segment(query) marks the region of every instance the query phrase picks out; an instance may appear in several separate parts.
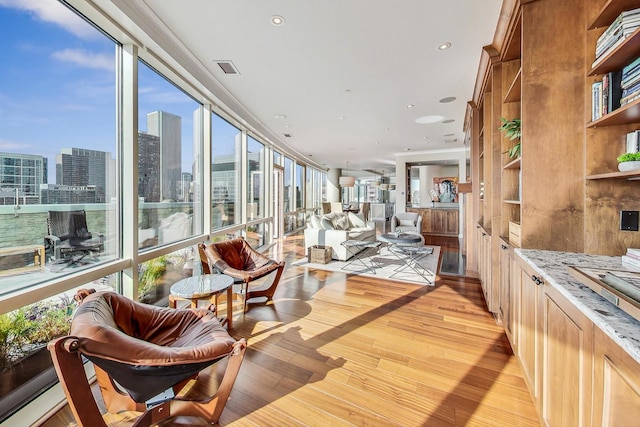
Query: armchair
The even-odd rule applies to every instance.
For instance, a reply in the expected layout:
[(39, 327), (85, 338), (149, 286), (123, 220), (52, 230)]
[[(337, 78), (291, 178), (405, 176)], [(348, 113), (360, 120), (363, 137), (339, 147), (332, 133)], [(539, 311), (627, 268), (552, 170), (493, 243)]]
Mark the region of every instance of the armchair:
[[(266, 297), (267, 301), (272, 299), (285, 266), (285, 261), (279, 262), (267, 257), (253, 249), (242, 237), (230, 240), (208, 244), (202, 243), (198, 245), (202, 268), (204, 274), (211, 274), (215, 269), (234, 278), (234, 282), (242, 285), (241, 291), (244, 296), (243, 311), (246, 312), (247, 300), (258, 297)], [(250, 282), (266, 276), (275, 271), (276, 274), (271, 285), (266, 289), (249, 291), (248, 286)]]
[(403, 212), (394, 214), (390, 221), (391, 232), (402, 231), (400, 232), (421, 234), (422, 226), (422, 218), (420, 214), (412, 212)]
[[(112, 292), (95, 292), (91, 290), (80, 290), (76, 296), (80, 304), (72, 320), (70, 335), (53, 340), (48, 345), (57, 373), (71, 409), (80, 426), (107, 426), (106, 420), (140, 415), (134, 425), (155, 425), (168, 417), (191, 416), (204, 418), (211, 423), (218, 422), (236, 378), (246, 350), (246, 340), (237, 341), (229, 335), (211, 310), (203, 309), (187, 309), (179, 310), (152, 306), (136, 302)], [(81, 355), (93, 362), (97, 379), (108, 414), (103, 417), (94, 398), (85, 373)], [(209, 366), (225, 357), (229, 359), (221, 381)]]
[[(73, 264), (80, 262), (86, 256), (91, 253), (99, 253), (104, 248), (104, 235), (95, 235), (87, 230), (86, 213), (83, 209), (73, 211), (49, 211), (47, 221), (48, 231), (48, 235), (44, 237), (44, 246), (53, 262), (66, 262)], [(73, 256), (79, 254), (79, 258)]]

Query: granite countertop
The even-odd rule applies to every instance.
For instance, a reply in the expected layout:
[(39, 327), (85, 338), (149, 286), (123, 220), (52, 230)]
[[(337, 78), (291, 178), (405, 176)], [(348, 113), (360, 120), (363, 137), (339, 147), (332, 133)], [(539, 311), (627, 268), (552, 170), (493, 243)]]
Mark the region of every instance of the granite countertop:
[(567, 267), (572, 266), (588, 268), (595, 268), (629, 270), (635, 269), (622, 264), (620, 257), (540, 250), (524, 249), (515, 249), (522, 259), (539, 273), (547, 283), (556, 288), (597, 326), (639, 363), (640, 363), (640, 322), (616, 306), (606, 300), (570, 274)]

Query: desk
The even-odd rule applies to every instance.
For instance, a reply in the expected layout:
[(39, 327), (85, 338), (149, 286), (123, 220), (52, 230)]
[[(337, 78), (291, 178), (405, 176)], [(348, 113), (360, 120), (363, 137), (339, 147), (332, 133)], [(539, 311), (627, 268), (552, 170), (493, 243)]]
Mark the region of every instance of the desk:
[(45, 254), (43, 245), (25, 245), (27, 246), (0, 248), (0, 257), (30, 253), (33, 254), (34, 263), (31, 265), (0, 270), (0, 276), (12, 275), (35, 270), (43, 271), (45, 264)]
[(223, 274), (210, 274), (206, 275), (194, 276), (180, 280), (170, 287), (169, 307), (176, 308), (176, 302), (179, 300), (191, 300), (191, 308), (197, 308), (198, 304), (198, 300), (209, 300), (211, 304), (215, 305), (215, 313), (217, 317), (217, 296), (226, 290), (227, 304), (227, 316), (226, 321), (228, 330), (232, 330), (233, 308), (233, 278)]

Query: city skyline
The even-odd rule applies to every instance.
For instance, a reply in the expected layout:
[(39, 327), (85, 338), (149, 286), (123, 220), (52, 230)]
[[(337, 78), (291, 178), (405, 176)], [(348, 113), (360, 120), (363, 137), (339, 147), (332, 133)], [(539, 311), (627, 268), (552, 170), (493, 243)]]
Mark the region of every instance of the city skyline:
[[(56, 157), (63, 149), (78, 148), (109, 152), (116, 160), (115, 43), (56, 0), (42, 0), (35, 2), (12, 0), (0, 0), (0, 27), (4, 36), (0, 41), (0, 46), (7, 60), (0, 72), (0, 113), (0, 152), (39, 155), (47, 158), (49, 183), (54, 184)], [(147, 132), (147, 112), (164, 111), (180, 117), (182, 121), (182, 158), (181, 171), (191, 172), (193, 155), (193, 110), (198, 104), (144, 64), (139, 65), (139, 131)]]

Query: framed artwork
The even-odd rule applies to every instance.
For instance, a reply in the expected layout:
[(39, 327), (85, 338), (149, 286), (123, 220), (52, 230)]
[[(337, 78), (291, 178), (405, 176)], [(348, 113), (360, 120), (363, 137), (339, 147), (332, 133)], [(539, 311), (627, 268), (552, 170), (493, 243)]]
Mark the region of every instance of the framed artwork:
[(458, 177), (433, 177), (433, 189), (429, 192), (434, 202), (458, 202)]

